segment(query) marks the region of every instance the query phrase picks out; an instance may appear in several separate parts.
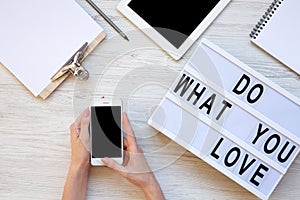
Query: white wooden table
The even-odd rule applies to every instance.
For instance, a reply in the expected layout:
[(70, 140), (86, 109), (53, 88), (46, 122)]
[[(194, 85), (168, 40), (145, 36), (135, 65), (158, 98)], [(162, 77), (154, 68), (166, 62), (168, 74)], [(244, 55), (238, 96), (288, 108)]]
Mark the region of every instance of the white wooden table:
[[(144, 150), (167, 199), (257, 199), (252, 194), (189, 152), (185, 150), (162, 134), (157, 132), (147, 125), (147, 120), (155, 107), (164, 95), (168, 87), (182, 68), (185, 60), (189, 58), (196, 45), (192, 47), (180, 62), (175, 62), (154, 44), (116, 10), (117, 0), (94, 0), (128, 35), (130, 39), (129, 43), (122, 38), (83, 0), (77, 1), (105, 30), (108, 36), (85, 61), (84, 65), (90, 70), (91, 78), (86, 82), (76, 82), (74, 78), (70, 77), (46, 100), (34, 98), (6, 69), (0, 67), (0, 195), (0, 199), (61, 199), (64, 184), (70, 160), (69, 126), (77, 115), (89, 104), (91, 98), (98, 95), (108, 95), (121, 96), (124, 100), (125, 109), (128, 113), (138, 138), (138, 142)], [(300, 98), (300, 90), (299, 77), (277, 61), (251, 43), (248, 35), (254, 26), (271, 2), (271, 0), (233, 0), (229, 5), (200, 38), (205, 37), (285, 89)], [(88, 199), (144, 199), (142, 191), (128, 182), (110, 169), (101, 167), (90, 169), (88, 189)], [(300, 157), (298, 156), (272, 195), (270, 199), (300, 199)], [(152, 157), (154, 151), (168, 145), (170, 147), (158, 157)]]

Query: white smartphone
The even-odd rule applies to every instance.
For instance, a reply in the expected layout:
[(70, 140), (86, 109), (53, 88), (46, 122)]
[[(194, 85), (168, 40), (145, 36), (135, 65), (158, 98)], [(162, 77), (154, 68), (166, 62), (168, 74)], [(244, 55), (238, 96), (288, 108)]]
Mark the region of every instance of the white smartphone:
[(123, 142), (122, 119), (122, 100), (110, 100), (104, 98), (90, 107), (91, 114), (90, 129), (91, 151), (91, 166), (100, 166), (104, 165), (101, 159), (105, 157), (109, 157), (121, 164), (123, 161)]

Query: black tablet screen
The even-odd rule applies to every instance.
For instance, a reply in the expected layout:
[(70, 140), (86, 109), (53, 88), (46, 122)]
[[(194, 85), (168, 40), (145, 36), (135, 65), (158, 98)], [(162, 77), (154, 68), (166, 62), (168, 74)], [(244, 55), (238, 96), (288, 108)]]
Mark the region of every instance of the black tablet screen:
[(151, 26), (155, 28), (158, 32), (172, 44), (178, 49), (190, 35), (209, 13), (218, 3), (221, 0), (207, 0), (203, 1), (191, 0), (185, 0), (181, 1), (177, 0), (133, 0), (127, 5), (142, 18)]

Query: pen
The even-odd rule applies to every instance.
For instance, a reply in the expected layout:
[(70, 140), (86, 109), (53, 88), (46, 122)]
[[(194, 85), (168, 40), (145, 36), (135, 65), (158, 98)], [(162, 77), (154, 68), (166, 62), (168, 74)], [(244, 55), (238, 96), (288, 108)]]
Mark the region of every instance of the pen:
[(130, 40), (128, 38), (125, 34), (110, 18), (93, 2), (90, 0), (86, 0), (103, 18), (122, 36), (122, 37), (128, 41)]

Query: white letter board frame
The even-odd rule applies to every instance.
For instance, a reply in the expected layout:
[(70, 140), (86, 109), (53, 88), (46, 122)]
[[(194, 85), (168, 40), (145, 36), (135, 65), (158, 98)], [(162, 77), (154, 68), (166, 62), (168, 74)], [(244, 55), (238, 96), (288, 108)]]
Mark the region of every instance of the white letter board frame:
[[(208, 80), (203, 80), (203, 77), (197, 71), (192, 69), (191, 64), (186, 64), (186, 65), (180, 74), (189, 73), (198, 80), (203, 81), (209, 88), (221, 93), (223, 90), (224, 97), (237, 106), (243, 109), (251, 115), (271, 128), (292, 142), (297, 146), (296, 150), (291, 158), (291, 162), (285, 166), (280, 166), (274, 161), (266, 156), (257, 149), (251, 148), (249, 144), (234, 135), (209, 119), (185, 103), (177, 98), (171, 88), (174, 88), (177, 82), (175, 81), (173, 85), (169, 90), (161, 102), (148, 121), (149, 124), (197, 156), (202, 159), (215, 168), (257, 196), (262, 199), (268, 199), (279, 182), (290, 166), (293, 161), (299, 153), (300, 137), (282, 127), (256, 110), (252, 107), (248, 105), (241, 99), (234, 96), (220, 87), (212, 81)], [(245, 152), (249, 153), (262, 162), (265, 163), (281, 175), (279, 177), (269, 189), (266, 194), (248, 184), (238, 176), (210, 159), (208, 155), (204, 154), (199, 150), (179, 137), (174, 133), (165, 127), (165, 122), (160, 121), (158, 111), (161, 108), (170, 101), (184, 112), (186, 112), (197, 118), (200, 122), (210, 127), (220, 135), (245, 150)], [(196, 58), (197, 50), (202, 47), (208, 48), (221, 56), (232, 64), (239, 68), (242, 72), (250, 75), (266, 86), (277, 92), (293, 103), (299, 108), (300, 104), (299, 99), (292, 95), (282, 88), (272, 82), (223, 50), (206, 39), (202, 39), (198, 48), (190, 59)], [(220, 137), (211, 136), (215, 138), (216, 143)], [(212, 149), (215, 146), (211, 146)]]

